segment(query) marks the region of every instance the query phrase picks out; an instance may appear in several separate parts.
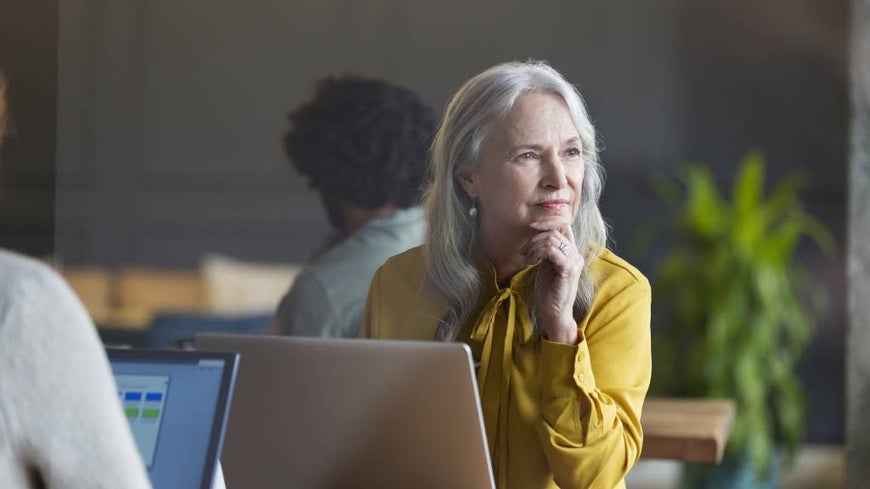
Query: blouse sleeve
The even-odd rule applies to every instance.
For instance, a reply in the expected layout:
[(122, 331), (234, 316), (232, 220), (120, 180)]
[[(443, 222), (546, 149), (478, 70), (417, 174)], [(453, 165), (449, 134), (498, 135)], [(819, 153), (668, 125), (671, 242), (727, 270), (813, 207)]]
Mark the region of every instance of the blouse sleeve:
[(650, 324), (651, 292), (649, 283), (641, 277), (591, 311), (588, 323), (580, 332), (581, 342), (575, 346), (544, 341), (542, 347), (543, 378), (539, 437), (549, 465), (559, 486), (565, 488), (612, 488), (617, 486), (640, 456), (643, 436), (640, 419), (643, 402), (649, 385), (651, 373)]

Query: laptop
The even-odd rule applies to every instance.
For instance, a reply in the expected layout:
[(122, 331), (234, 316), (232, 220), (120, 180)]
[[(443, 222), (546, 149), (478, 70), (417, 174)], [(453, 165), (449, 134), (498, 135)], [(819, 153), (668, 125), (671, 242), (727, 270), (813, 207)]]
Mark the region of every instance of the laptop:
[(199, 334), (195, 340), (198, 350), (234, 350), (243, 356), (221, 464), (228, 487), (371, 488), (495, 488), (470, 351), (465, 344), (451, 343), (302, 338), (267, 336)]
[(215, 475), (215, 469), (220, 457), (238, 364), (238, 354), (229, 352), (202, 352), (159, 350), (106, 349), (123, 408), (154, 489), (211, 489)]

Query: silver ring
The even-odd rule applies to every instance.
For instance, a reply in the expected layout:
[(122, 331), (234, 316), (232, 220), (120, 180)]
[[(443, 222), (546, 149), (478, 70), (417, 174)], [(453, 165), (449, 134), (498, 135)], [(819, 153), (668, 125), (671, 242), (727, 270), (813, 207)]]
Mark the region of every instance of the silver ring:
[(564, 241), (560, 241), (560, 243), (557, 248), (558, 250), (559, 251), (564, 253), (565, 248), (566, 249), (568, 245)]

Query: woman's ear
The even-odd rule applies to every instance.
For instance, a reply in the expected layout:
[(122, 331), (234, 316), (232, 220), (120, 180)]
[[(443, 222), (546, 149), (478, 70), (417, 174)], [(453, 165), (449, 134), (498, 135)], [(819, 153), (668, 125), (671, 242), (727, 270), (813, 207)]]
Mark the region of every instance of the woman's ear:
[(453, 173), (455, 178), (469, 197), (474, 198), (478, 197), (477, 184), (477, 174), (471, 170), (464, 170)]

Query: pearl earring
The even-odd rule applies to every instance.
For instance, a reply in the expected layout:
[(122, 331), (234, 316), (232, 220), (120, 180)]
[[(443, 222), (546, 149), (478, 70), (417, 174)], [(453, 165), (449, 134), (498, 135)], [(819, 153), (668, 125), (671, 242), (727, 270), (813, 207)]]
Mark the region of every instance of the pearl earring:
[(468, 208), (468, 213), (470, 217), (474, 218), (478, 215), (478, 210), (476, 204), (476, 198), (472, 197), (471, 205), (469, 209)]

